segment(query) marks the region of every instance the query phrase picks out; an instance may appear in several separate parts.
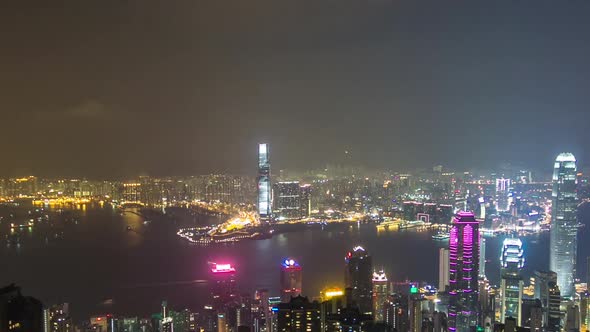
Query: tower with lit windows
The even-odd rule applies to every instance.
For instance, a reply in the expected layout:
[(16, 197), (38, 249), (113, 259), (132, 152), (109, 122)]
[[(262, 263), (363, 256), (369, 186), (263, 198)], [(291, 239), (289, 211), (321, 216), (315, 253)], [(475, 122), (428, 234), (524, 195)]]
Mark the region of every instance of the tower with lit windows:
[(236, 270), (231, 264), (222, 264), (212, 263), (210, 267), (211, 271), (211, 292), (213, 299), (214, 308), (218, 311), (221, 311), (225, 305), (234, 300), (237, 296), (237, 290), (235, 274)]
[(472, 212), (462, 212), (456, 214), (452, 222), (449, 241), (449, 300), (448, 327), (449, 331), (465, 332), (477, 325), (478, 319), (478, 285), (479, 263), (479, 223)]
[(268, 144), (264, 143), (259, 144), (258, 157), (257, 195), (257, 211), (262, 222), (270, 222), (272, 218), (272, 205), (270, 172), (269, 149)]
[(356, 246), (352, 251), (348, 252), (345, 258), (346, 263), (345, 278), (346, 287), (351, 289), (351, 293), (352, 301), (359, 307), (361, 314), (372, 314), (372, 283), (373, 271), (371, 257), (364, 248), (360, 246)]
[(373, 316), (375, 321), (381, 322), (385, 321), (384, 318), (384, 305), (388, 298), (389, 293), (388, 280), (385, 272), (381, 270), (381, 271), (373, 273), (373, 280), (372, 278), (373, 288), (372, 292), (373, 300)]
[(517, 326), (522, 326), (522, 314), (523, 279), (521, 273), (525, 260), (521, 240), (517, 238), (506, 238), (503, 242), (502, 252), (500, 257), (502, 269), (501, 280), (501, 323), (505, 323), (506, 319), (510, 317), (514, 318)]
[(571, 298), (574, 294), (574, 281), (576, 269), (577, 236), (578, 226), (576, 215), (577, 203), (577, 195), (576, 191), (577, 181), (577, 173), (576, 160), (573, 154), (569, 153), (562, 153), (557, 156), (554, 164), (552, 198), (550, 242), (550, 270), (557, 272), (557, 283), (563, 297)]

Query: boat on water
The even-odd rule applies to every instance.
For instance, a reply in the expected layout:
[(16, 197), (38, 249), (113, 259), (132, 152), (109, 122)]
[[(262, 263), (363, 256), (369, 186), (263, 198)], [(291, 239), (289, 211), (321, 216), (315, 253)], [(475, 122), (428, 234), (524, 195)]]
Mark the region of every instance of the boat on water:
[(432, 239), (437, 240), (448, 240), (450, 238), (450, 234), (448, 233), (443, 232), (439, 232), (436, 234), (432, 235)]

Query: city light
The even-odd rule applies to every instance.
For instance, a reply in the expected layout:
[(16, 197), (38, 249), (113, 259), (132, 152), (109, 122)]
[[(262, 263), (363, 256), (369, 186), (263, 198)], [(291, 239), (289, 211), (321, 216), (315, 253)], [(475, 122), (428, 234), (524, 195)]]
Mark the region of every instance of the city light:
[(235, 268), (230, 264), (220, 264), (214, 263), (214, 267), (210, 270), (214, 273), (222, 273), (235, 272)]

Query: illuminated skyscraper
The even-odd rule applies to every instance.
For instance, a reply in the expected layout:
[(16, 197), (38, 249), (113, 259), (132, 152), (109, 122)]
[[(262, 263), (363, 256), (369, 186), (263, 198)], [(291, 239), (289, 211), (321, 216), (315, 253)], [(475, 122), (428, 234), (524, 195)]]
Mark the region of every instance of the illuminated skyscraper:
[(496, 181), (496, 194), (497, 202), (496, 206), (498, 211), (508, 211), (509, 207), (508, 197), (510, 185), (511, 185), (511, 179), (499, 178)]
[(439, 251), (439, 291), (444, 292), (449, 285), (449, 250), (445, 248), (440, 248)]
[(269, 149), (267, 143), (259, 144), (258, 163), (258, 175), (257, 179), (258, 191), (257, 208), (261, 221), (270, 222), (272, 217), (271, 212), (272, 212), (271, 195), (270, 167), (269, 154)]
[(479, 223), (475, 218), (473, 212), (459, 212), (453, 219), (450, 235), (449, 244), (450, 275), (449, 280), (450, 285), (449, 290), (449, 314), (448, 321), (449, 331), (465, 332), (470, 330), (470, 328), (477, 325), (478, 317), (478, 285), (479, 263)]
[(522, 326), (522, 305), (523, 283), (521, 272), (525, 262), (521, 239), (508, 238), (503, 241), (502, 253), (500, 258), (502, 267), (501, 288), (502, 297), (501, 300), (501, 323), (505, 323), (507, 317), (511, 317), (515, 319), (517, 326)]
[(237, 297), (237, 290), (235, 276), (235, 268), (228, 264), (214, 264), (211, 267), (212, 276), (211, 285), (212, 289), (211, 290), (213, 298), (213, 303), (216, 310), (221, 311), (225, 305)]
[(295, 260), (286, 258), (281, 265), (281, 301), (285, 303), (290, 302), (291, 298), (296, 296), (301, 295), (302, 287), (302, 269), (300, 265)]
[(384, 305), (387, 300), (389, 293), (388, 280), (385, 273), (382, 271), (374, 272), (372, 281), (373, 283), (373, 316), (375, 321), (384, 322)]
[[(556, 288), (557, 276), (555, 272), (551, 271), (534, 271), (534, 298), (540, 299), (543, 310), (543, 326), (547, 325), (549, 321), (549, 311), (551, 299), (551, 289), (554, 288), (554, 293)], [(557, 307), (559, 310), (559, 302)]]
[(419, 293), (418, 288), (413, 285), (410, 290), (408, 306), (409, 312), (409, 332), (418, 332), (422, 331), (423, 319), (423, 312), (422, 307), (424, 300), (423, 295)]
[(352, 301), (359, 307), (361, 314), (372, 314), (372, 275), (373, 271), (371, 257), (363, 247), (357, 246), (350, 253), (349, 251), (345, 259), (346, 263), (345, 278), (346, 287), (351, 289)]
[(483, 279), (487, 278), (486, 277), (486, 268), (485, 270), (486, 264), (486, 239), (482, 237), (480, 237), (480, 244), (479, 265), (479, 277)]
[(554, 166), (552, 198), (552, 214), (550, 241), (550, 269), (557, 273), (557, 283), (563, 297), (571, 298), (574, 294), (574, 281), (576, 269), (577, 235), (578, 228), (576, 216), (577, 200), (577, 195), (576, 191), (577, 181), (576, 172), (577, 174), (576, 160), (573, 154), (569, 153), (562, 153), (557, 156)]

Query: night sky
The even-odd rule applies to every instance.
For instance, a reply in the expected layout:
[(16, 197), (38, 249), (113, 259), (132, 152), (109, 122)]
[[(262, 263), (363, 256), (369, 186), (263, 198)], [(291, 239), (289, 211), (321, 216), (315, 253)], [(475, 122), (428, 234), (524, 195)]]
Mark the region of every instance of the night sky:
[(350, 163), (378, 168), (405, 169), (443, 164), (452, 167), (491, 167), (507, 160), (549, 170), (558, 151), (573, 151), (583, 163), (590, 155), (590, 1), (392, 1), (362, 0), (132, 1), (6, 1), (0, 7), (0, 175), (81, 176), (98, 177), (201, 174), (215, 172), (255, 174), (256, 142), (265, 141), (271, 143), (273, 168), (305, 169), (343, 161), (345, 149), (350, 151)]

